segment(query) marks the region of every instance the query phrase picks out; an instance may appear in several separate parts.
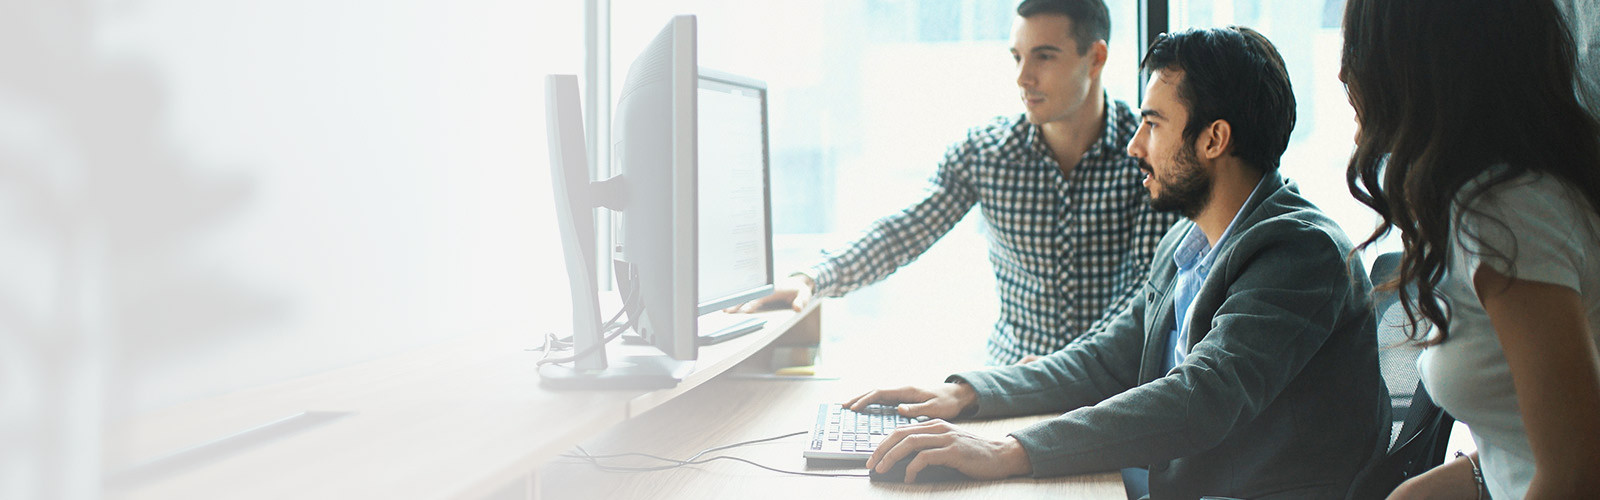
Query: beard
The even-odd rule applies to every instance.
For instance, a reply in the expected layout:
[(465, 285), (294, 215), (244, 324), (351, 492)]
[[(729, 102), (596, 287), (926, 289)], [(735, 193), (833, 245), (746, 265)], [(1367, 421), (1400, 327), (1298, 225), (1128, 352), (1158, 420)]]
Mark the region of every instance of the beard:
[(1152, 195), (1150, 202), (1153, 210), (1164, 212), (1176, 212), (1192, 221), (1209, 201), (1213, 178), (1199, 163), (1194, 146), (1190, 144), (1182, 148), (1172, 159), (1173, 168), (1170, 180), (1164, 180), (1154, 175), (1154, 168), (1150, 168), (1152, 180), (1159, 186), (1160, 196)]

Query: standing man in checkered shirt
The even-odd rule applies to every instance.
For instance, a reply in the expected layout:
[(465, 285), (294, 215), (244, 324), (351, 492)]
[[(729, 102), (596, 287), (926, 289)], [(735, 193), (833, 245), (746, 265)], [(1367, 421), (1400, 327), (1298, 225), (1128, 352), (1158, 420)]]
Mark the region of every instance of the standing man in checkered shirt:
[(988, 227), (989, 250), (1002, 309), (987, 347), (991, 365), (1025, 362), (1065, 347), (1126, 307), (1145, 275), (1156, 244), (1179, 215), (1152, 211), (1137, 162), (1124, 149), (1137, 130), (1139, 120), (1127, 104), (1106, 98), (1101, 82), (1110, 30), (1108, 9), (1102, 0), (1024, 0), (1017, 8), (1011, 52), (1017, 66), (1017, 83), (1027, 111), (971, 129), (966, 138), (951, 147), (933, 177), (926, 197), (907, 209), (874, 222), (863, 237), (804, 272), (792, 275), (771, 295), (736, 308), (745, 312), (787, 304), (798, 310), (814, 295), (835, 297), (880, 280), (918, 257), (978, 204)]

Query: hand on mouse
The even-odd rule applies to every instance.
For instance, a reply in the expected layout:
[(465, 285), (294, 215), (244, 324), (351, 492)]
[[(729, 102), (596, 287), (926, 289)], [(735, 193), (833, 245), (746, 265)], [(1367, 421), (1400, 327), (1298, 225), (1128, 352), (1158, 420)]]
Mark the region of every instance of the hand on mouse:
[(925, 388), (908, 386), (894, 389), (884, 389), (871, 391), (849, 400), (843, 406), (857, 412), (863, 411), (870, 404), (898, 405), (899, 414), (910, 417), (923, 416), (944, 419), (952, 419), (960, 415), (970, 407), (976, 407), (977, 395), (974, 389), (968, 384), (958, 382), (944, 384), (931, 388)]
[(993, 480), (1032, 473), (1031, 462), (1022, 446), (1014, 437), (1008, 436), (998, 440), (991, 440), (973, 434), (942, 420), (930, 421), (901, 427), (886, 437), (868, 460), (867, 467), (885, 473), (899, 461), (915, 454), (906, 468), (906, 483), (914, 482), (917, 474), (929, 465), (939, 465), (953, 468), (975, 480)]

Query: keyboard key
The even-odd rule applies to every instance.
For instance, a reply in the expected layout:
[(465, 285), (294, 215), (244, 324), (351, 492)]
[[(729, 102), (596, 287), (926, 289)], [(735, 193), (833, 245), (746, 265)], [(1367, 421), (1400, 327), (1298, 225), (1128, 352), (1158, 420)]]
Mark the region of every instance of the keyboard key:
[(826, 414), (819, 415), (818, 423), (813, 430), (814, 434), (811, 449), (816, 450), (820, 448), (830, 452), (860, 454), (870, 453), (878, 447), (888, 435), (898, 428), (916, 422), (912, 419), (899, 415), (896, 406), (888, 405), (869, 405), (860, 412), (853, 411), (836, 404), (823, 404), (818, 407), (827, 409)]

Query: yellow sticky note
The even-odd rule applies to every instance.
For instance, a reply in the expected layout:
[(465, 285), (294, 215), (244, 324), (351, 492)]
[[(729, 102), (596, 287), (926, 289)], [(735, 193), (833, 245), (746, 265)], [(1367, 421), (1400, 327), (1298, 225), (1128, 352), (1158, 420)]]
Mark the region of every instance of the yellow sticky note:
[(797, 366), (778, 369), (775, 373), (775, 375), (784, 376), (815, 376), (815, 365), (807, 365), (805, 366)]

